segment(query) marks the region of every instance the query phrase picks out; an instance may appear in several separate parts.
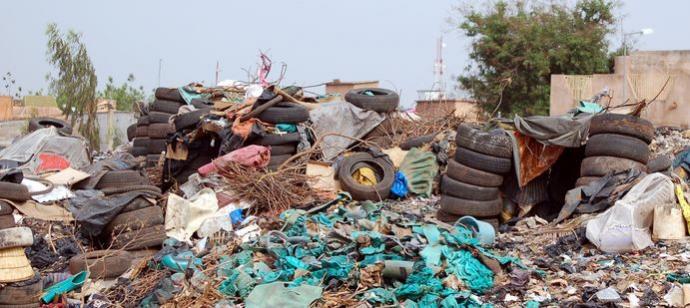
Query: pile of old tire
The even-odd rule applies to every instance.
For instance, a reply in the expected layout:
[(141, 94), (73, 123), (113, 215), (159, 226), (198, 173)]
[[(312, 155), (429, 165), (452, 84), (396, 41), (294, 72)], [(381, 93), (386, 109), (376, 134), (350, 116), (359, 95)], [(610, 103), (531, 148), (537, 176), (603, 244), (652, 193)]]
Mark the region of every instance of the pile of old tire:
[(440, 208), (437, 212), (437, 218), (443, 222), (453, 223), (463, 216), (472, 216), (478, 219), (486, 221), (496, 226), (503, 204), (499, 188), (503, 182), (503, 175), (511, 170), (512, 145), (510, 139), (503, 130), (497, 129), (486, 132), (466, 124), (462, 124), (458, 127), (456, 138), (457, 149), (454, 159), (448, 160), (448, 168), (441, 180), (441, 191)]
[(346, 101), (362, 109), (375, 111), (381, 113), (388, 113), (396, 110), (399, 104), (399, 95), (395, 92), (387, 89), (379, 88), (361, 88), (359, 89), (353, 89), (347, 92), (345, 96)]
[(652, 123), (648, 121), (635, 116), (620, 114), (606, 113), (592, 117), (589, 130), (589, 137), (585, 149), (585, 157), (580, 167), (580, 177), (576, 182), (576, 186), (585, 186), (609, 173), (617, 173), (631, 169), (635, 169), (646, 172), (650, 154), (649, 145), (654, 137), (654, 128)]
[(14, 208), (9, 204), (0, 200), (0, 261), (0, 282), (3, 286), (0, 289), (0, 307), (38, 307), (43, 285), (40, 274), (36, 273), (32, 267), (25, 253), (25, 247), (32, 247), (34, 239), (32, 230), (27, 227), (19, 227), (15, 225), (15, 221), (12, 213)]
[(137, 122), (128, 128), (128, 137), (134, 143), (130, 153), (134, 156), (146, 156), (148, 161), (157, 161), (161, 153), (166, 150), (167, 144), (167, 137), (176, 131), (175, 125), (171, 119), (185, 103), (177, 88), (157, 88), (155, 92), (155, 100), (150, 105), (147, 112), (141, 114)]
[[(375, 156), (369, 153), (360, 152), (351, 154), (343, 158), (339, 165), (337, 173), (337, 177), (343, 190), (348, 191), (354, 200), (364, 200), (379, 201), (387, 199), (390, 194), (390, 191), (395, 179), (395, 168), (389, 158), (384, 154), (380, 156)], [(368, 185), (360, 183), (352, 176), (358, 169), (367, 167), (373, 170), (377, 180), (375, 185)]]
[[(267, 134), (251, 141), (250, 144), (262, 145), (270, 147), (271, 157), (267, 168), (273, 171), (292, 156), (297, 153), (297, 147), (301, 140), (299, 132), (288, 132), (290, 133), (271, 134)], [(256, 117), (263, 122), (273, 124), (289, 124), (298, 125), (309, 120), (309, 111), (301, 105), (289, 102), (280, 102), (275, 105), (268, 108)]]

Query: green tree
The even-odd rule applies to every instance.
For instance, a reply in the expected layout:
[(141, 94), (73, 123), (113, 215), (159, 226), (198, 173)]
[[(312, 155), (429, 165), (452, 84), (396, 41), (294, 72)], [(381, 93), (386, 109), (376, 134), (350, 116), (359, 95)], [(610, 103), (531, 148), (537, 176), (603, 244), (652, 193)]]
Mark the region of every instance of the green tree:
[(47, 47), (47, 54), (48, 62), (56, 69), (56, 76), (48, 75), (51, 91), (56, 94), (58, 103), (62, 111), (71, 121), (73, 126), (78, 125), (80, 134), (88, 140), (92, 148), (99, 149), (99, 135), (96, 116), (97, 105), (96, 96), (97, 77), (92, 63), (89, 57), (85, 46), (81, 41), (81, 35), (70, 29), (66, 34), (62, 34), (55, 23), (47, 25), (46, 34), (48, 40)]
[(472, 61), (463, 75), (458, 78), (460, 85), (465, 89), (490, 112), (499, 110), (506, 114), (547, 114), (549, 109), (550, 78), (551, 74), (588, 74), (609, 72), (609, 46), (606, 38), (614, 29), (615, 19), (613, 11), (617, 6), (617, 2), (602, 0), (579, 0), (573, 5), (567, 5), (564, 0), (540, 4), (528, 4), (524, 1), (500, 1), (493, 3), (485, 12), (474, 9), (460, 9), (463, 19), (458, 28), (467, 36), (472, 39), (470, 57)]
[(99, 92), (98, 96), (102, 98), (115, 100), (118, 111), (131, 111), (135, 110), (137, 103), (145, 99), (145, 94), (143, 86), (136, 88), (131, 84), (136, 80), (133, 74), (129, 74), (127, 80), (119, 86), (114, 84), (114, 79), (109, 76), (107, 82), (103, 91)]

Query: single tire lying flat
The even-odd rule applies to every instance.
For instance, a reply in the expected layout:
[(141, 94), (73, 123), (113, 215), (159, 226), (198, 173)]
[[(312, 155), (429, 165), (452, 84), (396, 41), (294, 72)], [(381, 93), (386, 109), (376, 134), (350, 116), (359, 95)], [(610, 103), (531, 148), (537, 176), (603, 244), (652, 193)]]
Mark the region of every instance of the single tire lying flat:
[(647, 173), (647, 166), (639, 162), (630, 159), (608, 156), (593, 156), (585, 158), (582, 162), (580, 172), (580, 176), (591, 176), (600, 177), (605, 175), (610, 172), (616, 173), (632, 169), (636, 169)]
[(163, 123), (169, 123), (170, 119), (173, 115), (173, 114), (161, 112), (153, 111), (155, 112), (150, 112), (148, 116), (150, 124)]
[(506, 158), (512, 158), (512, 143), (504, 131), (497, 129), (487, 132), (482, 131), (467, 124), (462, 124), (458, 126), (456, 137), (456, 144), (461, 147), (467, 148), (476, 152), (492, 156)]
[(166, 100), (178, 102), (182, 103), (184, 101), (178, 89), (176, 88), (166, 88), (160, 87), (155, 90), (155, 98), (162, 100)]
[[(382, 158), (373, 158), (369, 153), (356, 153), (344, 158), (337, 172), (343, 190), (349, 192), (354, 200), (368, 200), (377, 201), (384, 200), (388, 197), (395, 178), (395, 170), (391, 163)], [(355, 171), (363, 167), (368, 167), (374, 170), (378, 180), (378, 183), (374, 185), (367, 185), (359, 184), (352, 176)]]
[[(391, 112), (395, 110), (399, 103), (399, 95), (393, 91), (387, 89), (377, 88), (363, 88), (359, 89), (354, 89), (347, 92), (345, 96), (346, 101), (362, 109), (385, 113)], [(368, 95), (367, 93), (370, 93), (374, 95)]]
[(649, 144), (654, 137), (654, 126), (650, 121), (637, 117), (629, 115), (621, 114), (607, 113), (593, 116), (590, 123), (589, 134), (591, 136), (601, 134), (606, 134), (610, 133), (626, 135), (638, 138)]
[(155, 111), (172, 114), (177, 114), (179, 110), (179, 108), (183, 105), (180, 103), (175, 101), (163, 100), (158, 99), (153, 102), (150, 107), (150, 111)]
[(210, 113), (211, 109), (207, 107), (206, 109), (202, 109), (179, 115), (174, 119), (174, 124), (175, 130), (181, 130), (189, 128), (193, 128), (197, 126), (197, 124), (201, 121), (201, 117)]
[(300, 142), (300, 133), (288, 133), (286, 134), (268, 134), (254, 141), (253, 143), (259, 145), (268, 145), (273, 146), (278, 145), (295, 144)]
[(164, 223), (164, 218), (162, 209), (157, 206), (149, 206), (141, 209), (119, 214), (103, 229), (106, 234), (114, 233), (116, 234), (128, 231), (139, 230)]
[(459, 146), (456, 150), (455, 159), (458, 162), (469, 167), (492, 173), (499, 174), (507, 173), (511, 168), (511, 159), (499, 157), (491, 156), (470, 150)]
[(503, 176), (496, 174), (469, 167), (458, 162), (451, 158), (448, 162), (448, 166), (446, 174), (453, 179), (462, 181), (466, 183), (486, 187), (499, 187), (503, 182)]
[(168, 135), (174, 133), (175, 131), (171, 124), (165, 123), (156, 123), (154, 124), (150, 124), (147, 131), (148, 133), (148, 137), (152, 139), (163, 139), (167, 138)]
[(493, 200), (499, 197), (499, 189), (496, 187), (485, 187), (464, 183), (458, 180), (455, 180), (447, 176), (443, 176), (441, 182), (441, 192), (444, 194), (459, 198), (483, 201)]
[(596, 156), (611, 156), (631, 159), (646, 164), (649, 158), (649, 152), (648, 144), (644, 141), (635, 137), (617, 134), (597, 134), (589, 138), (585, 148), (585, 157)]
[(456, 215), (463, 216), (467, 215), (479, 218), (492, 217), (498, 216), (501, 212), (502, 208), (502, 201), (500, 197), (496, 199), (487, 201), (480, 201), (458, 198), (447, 195), (442, 195), (440, 201), (440, 208), (445, 212)]
[(72, 131), (72, 126), (67, 122), (63, 120), (53, 118), (45, 117), (37, 117), (39, 118), (34, 118), (29, 121), (28, 127), (29, 133), (42, 128), (55, 127), (60, 132), (67, 135), (71, 135)]
[(277, 124), (282, 123), (295, 124), (304, 122), (309, 120), (309, 111), (304, 107), (297, 104), (286, 102), (281, 102), (267, 109), (257, 116), (262, 121)]

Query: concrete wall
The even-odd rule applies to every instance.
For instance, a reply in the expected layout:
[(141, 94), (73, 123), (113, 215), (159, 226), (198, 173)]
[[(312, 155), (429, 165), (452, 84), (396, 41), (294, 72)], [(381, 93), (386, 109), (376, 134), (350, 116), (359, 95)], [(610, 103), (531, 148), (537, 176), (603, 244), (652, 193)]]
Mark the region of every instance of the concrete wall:
[[(663, 51), (659, 52), (637, 52), (627, 57), (617, 57), (615, 64), (615, 74), (608, 74), (579, 76), (571, 75), (551, 75), (550, 110), (550, 115), (560, 115), (565, 113), (576, 106), (580, 100), (588, 100), (594, 95), (606, 89), (613, 98), (600, 102), (604, 105), (617, 106), (637, 102), (644, 100), (648, 102), (658, 95), (655, 101), (643, 110), (642, 117), (651, 121), (658, 126), (666, 125), (686, 128), (690, 127), (690, 94), (690, 59), (690, 51)], [(623, 113), (628, 111), (633, 107), (613, 108), (613, 112)], [(624, 68), (628, 71), (625, 80), (623, 74)]]
[[(126, 130), (128, 126), (137, 122), (134, 113), (120, 112), (113, 112), (111, 117), (108, 113), (101, 113), (97, 114), (99, 126), (100, 141), (102, 150), (112, 149), (116, 145), (114, 141), (118, 140), (122, 143), (128, 143)], [(11, 120), (9, 121), (0, 121), (0, 146), (5, 147), (12, 143), (15, 138), (24, 134), (26, 131), (28, 120)]]
[(374, 81), (370, 82), (345, 82), (341, 83), (335, 82), (326, 84), (325, 91), (326, 94), (338, 94), (344, 99), (345, 94), (349, 91), (353, 89), (368, 88), (378, 88), (379, 86), (378, 81)]
[(463, 100), (452, 100), (445, 100), (441, 101), (435, 100), (425, 100), (417, 101), (415, 112), (421, 116), (426, 117), (441, 117), (451, 113), (460, 118), (463, 118), (468, 121), (475, 122), (479, 120), (481, 116), (481, 110), (475, 102)]

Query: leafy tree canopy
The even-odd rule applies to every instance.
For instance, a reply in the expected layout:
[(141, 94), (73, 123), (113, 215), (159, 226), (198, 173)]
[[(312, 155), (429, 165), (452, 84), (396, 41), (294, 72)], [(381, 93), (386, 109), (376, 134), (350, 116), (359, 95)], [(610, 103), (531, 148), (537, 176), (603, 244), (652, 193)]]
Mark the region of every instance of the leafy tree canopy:
[(504, 115), (515, 114), (548, 114), (549, 106), (550, 78), (551, 74), (588, 74), (609, 72), (609, 48), (607, 37), (614, 29), (615, 19), (613, 11), (617, 6), (617, 2), (602, 0), (579, 0), (572, 6), (563, 1), (550, 2), (546, 4), (528, 4), (524, 1), (500, 1), (493, 3), (484, 11), (473, 9), (460, 9), (463, 19), (458, 28), (467, 36), (472, 39), (470, 57), (472, 64), (467, 67), (465, 73), (458, 78), (460, 85), (470, 93), (488, 112), (501, 111)]
[(108, 79), (104, 89), (98, 93), (98, 96), (102, 98), (116, 100), (117, 111), (131, 111), (135, 110), (137, 103), (145, 99), (145, 93), (142, 85), (136, 88), (132, 85), (135, 80), (134, 74), (129, 74), (127, 80), (119, 86), (115, 85), (113, 77), (108, 77)]

